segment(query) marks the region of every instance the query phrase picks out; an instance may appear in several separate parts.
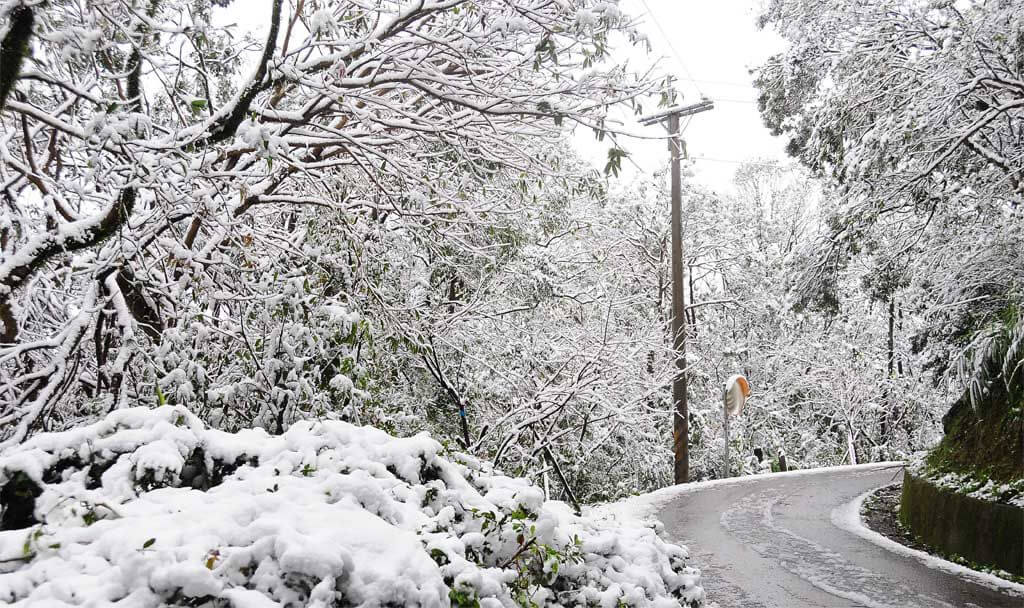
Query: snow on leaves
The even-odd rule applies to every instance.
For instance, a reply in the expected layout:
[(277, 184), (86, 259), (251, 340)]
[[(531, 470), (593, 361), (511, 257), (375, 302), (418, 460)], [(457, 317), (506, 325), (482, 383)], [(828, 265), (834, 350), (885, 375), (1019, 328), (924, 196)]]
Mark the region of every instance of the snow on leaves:
[[(31, 32), (32, 58), (19, 75), (4, 107), (5, 135), (0, 175), (8, 208), (0, 223), (0, 443), (11, 446), (42, 428), (63, 428), (115, 407), (142, 402), (186, 403), (205, 419), (232, 429), (255, 423), (282, 430), (293, 419), (322, 413), (328, 397), (347, 407), (350, 399), (323, 390), (361, 384), (354, 355), (365, 339), (338, 345), (330, 328), (307, 320), (320, 305), (359, 310), (348, 291), (361, 271), (360, 239), (373, 230), (407, 234), (433, 223), (480, 225), (484, 210), (522, 199), (516, 191), (483, 190), (489, 180), (545, 174), (536, 148), (562, 139), (564, 125), (601, 126), (610, 106), (630, 103), (650, 90), (651, 82), (607, 61), (608, 36), (617, 33), (638, 39), (612, 2), (532, 0), (431, 0), (424, 2), (258, 2), (270, 19), (267, 31), (245, 36), (227, 23), (241, 2), (167, 0), (137, 8), (134, 3), (90, 4), (56, 0), (35, 11)], [(257, 411), (240, 410), (232, 398), (256, 393), (267, 406)], [(576, 10), (594, 12), (586, 28), (577, 23)], [(0, 9), (0, 20), (21, 4), (5, 3)], [(351, 249), (332, 242), (352, 237)]]
[(120, 409), (94, 424), (74, 430), (39, 435), (0, 456), (0, 484), (29, 483), (37, 488), (29, 527), (0, 531), (0, 599), (15, 606), (45, 601), (62, 604), (119, 601), (135, 606), (198, 605), (223, 606), (656, 606), (701, 605), (703, 598), (698, 572), (685, 566), (686, 549), (665, 543), (648, 527), (614, 529), (574, 515), (561, 503), (545, 502), (541, 490), (524, 481), (498, 475), (471, 458), (446, 459), (439, 444), (424, 435), (399, 440), (382, 432), (337, 421), (296, 423), (281, 436), (271, 436), (259, 429), (230, 433), (210, 429), (182, 407)]

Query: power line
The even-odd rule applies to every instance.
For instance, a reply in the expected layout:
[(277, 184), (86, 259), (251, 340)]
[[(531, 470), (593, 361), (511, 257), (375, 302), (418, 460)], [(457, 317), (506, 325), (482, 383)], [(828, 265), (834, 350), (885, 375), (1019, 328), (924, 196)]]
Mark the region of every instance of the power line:
[(688, 69), (680, 54), (674, 46), (671, 39), (661, 25), (658, 19), (655, 17), (646, 0), (640, 0), (648, 17), (654, 24), (661, 34), (667, 45), (679, 64), (687, 78), (688, 81), (692, 83), (701, 97), (705, 96), (698, 83), (698, 79), (695, 79)]
[(735, 99), (727, 98), (722, 98), (716, 97), (712, 99), (716, 102), (730, 103), (745, 104), (756, 105), (758, 101), (752, 100)]
[(771, 162), (765, 162), (745, 160), (723, 159), (708, 157), (690, 157), (690, 160), (697, 161), (706, 161), (735, 164), (743, 164), (763, 166), (780, 166), (780, 164)]
[(746, 83), (730, 81), (699, 79), (682, 79), (692, 82), (723, 86), (728, 86), (751, 89), (756, 89), (757, 87), (750, 83)]

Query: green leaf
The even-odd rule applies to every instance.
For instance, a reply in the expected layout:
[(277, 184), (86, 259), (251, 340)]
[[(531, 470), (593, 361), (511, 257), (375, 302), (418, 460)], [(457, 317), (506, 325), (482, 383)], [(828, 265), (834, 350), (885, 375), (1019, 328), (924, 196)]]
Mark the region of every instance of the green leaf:
[(144, 549), (148, 548), (153, 545), (156, 541), (156, 539), (155, 538), (151, 538), (149, 539), (143, 543), (142, 548)]
[(608, 160), (605, 166), (604, 170), (605, 176), (610, 174), (616, 176), (617, 178), (621, 170), (622, 159), (628, 156), (628, 152), (618, 147), (613, 147), (608, 150)]

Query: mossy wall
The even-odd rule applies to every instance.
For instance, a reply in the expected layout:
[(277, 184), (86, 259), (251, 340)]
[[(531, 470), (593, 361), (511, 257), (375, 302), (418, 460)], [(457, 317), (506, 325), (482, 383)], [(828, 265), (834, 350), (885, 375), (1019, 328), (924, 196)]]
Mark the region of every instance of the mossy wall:
[(929, 455), (926, 462), (931, 477), (948, 472), (959, 474), (968, 474), (983, 482), (989, 480), (1003, 484), (1024, 479), (1024, 393), (1009, 394), (1003, 385), (996, 384), (987, 397), (974, 407), (970, 405), (966, 395), (957, 401), (943, 419), (945, 435), (941, 442)]
[(978, 564), (1002, 569), (1017, 575), (1024, 575), (1024, 508), (981, 500), (943, 488), (905, 472), (899, 520), (920, 540), (946, 554), (958, 555)]

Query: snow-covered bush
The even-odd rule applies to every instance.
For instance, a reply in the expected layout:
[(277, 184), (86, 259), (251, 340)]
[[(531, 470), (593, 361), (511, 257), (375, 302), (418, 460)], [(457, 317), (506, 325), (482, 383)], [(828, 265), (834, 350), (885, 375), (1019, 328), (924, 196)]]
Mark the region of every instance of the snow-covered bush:
[(178, 406), (117, 410), (96, 424), (57, 433), (40, 434), (0, 455), (0, 491), (4, 506), (0, 536), (0, 601), (14, 605), (93, 605), (112, 601), (125, 606), (698, 606), (704, 601), (698, 570), (686, 567), (687, 549), (663, 542), (651, 528), (616, 528), (574, 515), (561, 503), (544, 501), (543, 491), (525, 481), (502, 476), (467, 457), (443, 458), (441, 445), (424, 435), (399, 440), (379, 430), (338, 421), (302, 421), (276, 437), (256, 428), (230, 433), (208, 428), (195, 415)]

